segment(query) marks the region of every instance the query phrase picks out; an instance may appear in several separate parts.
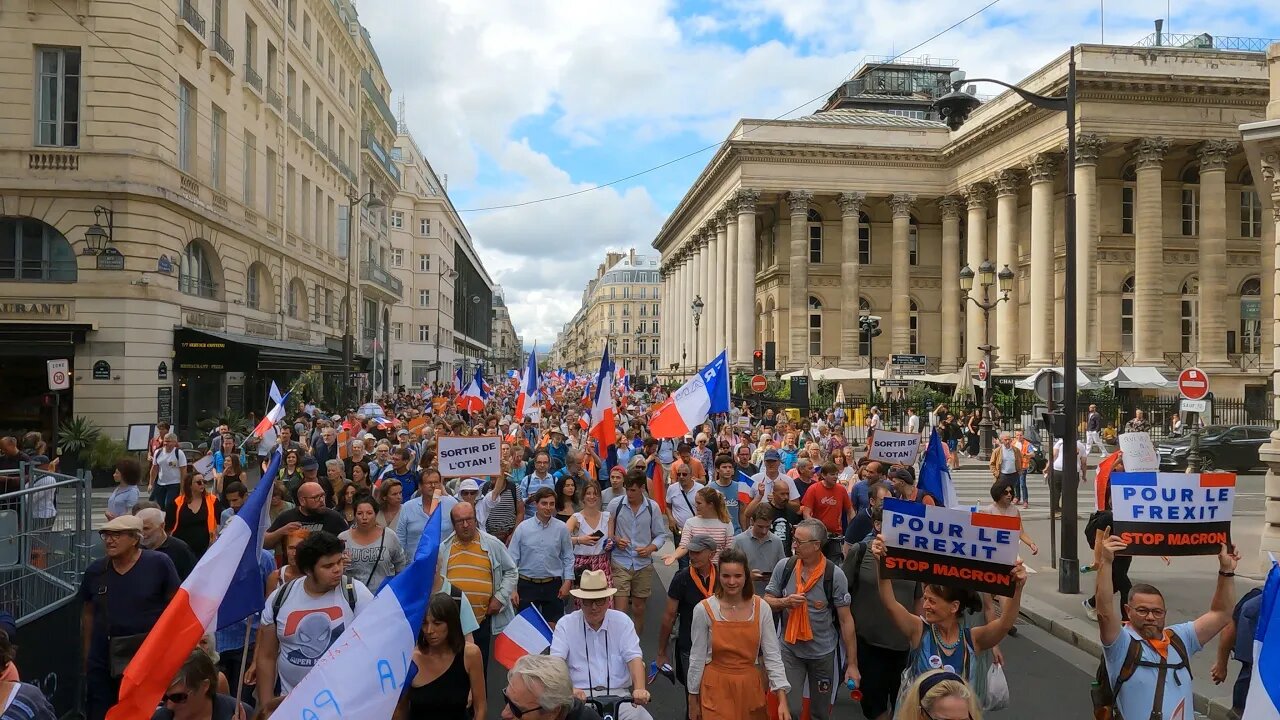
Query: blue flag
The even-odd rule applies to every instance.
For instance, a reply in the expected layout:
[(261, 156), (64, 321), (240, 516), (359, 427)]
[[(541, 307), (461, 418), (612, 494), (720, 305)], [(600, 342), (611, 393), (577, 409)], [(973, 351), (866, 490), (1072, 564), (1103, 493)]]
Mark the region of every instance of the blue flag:
[(921, 465), (917, 487), (921, 491), (930, 494), (939, 506), (957, 507), (959, 502), (947, 462), (947, 457), (935, 427), (931, 432), (930, 440)]

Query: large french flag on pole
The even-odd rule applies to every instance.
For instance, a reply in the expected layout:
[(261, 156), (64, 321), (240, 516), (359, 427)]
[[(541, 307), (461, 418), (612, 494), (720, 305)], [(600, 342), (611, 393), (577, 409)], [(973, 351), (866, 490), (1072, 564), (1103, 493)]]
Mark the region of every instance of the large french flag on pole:
[(1273, 720), (1280, 717), (1280, 609), (1276, 606), (1280, 597), (1280, 567), (1273, 558), (1263, 591), (1258, 621), (1253, 644), (1253, 672), (1242, 720)]
[(272, 457), (266, 473), (253, 492), (182, 584), (125, 670), (117, 704), (107, 713), (107, 720), (134, 720), (152, 715), (174, 676), (205, 634), (239, 622), (263, 609), (265, 601), (263, 577), (258, 559), (269, 517), (268, 512), (272, 486), (281, 464), (278, 450)]
[(415, 557), (407, 568), (384, 585), (373, 601), (334, 642), (299, 685), (292, 690), (272, 716), (281, 718), (391, 718), (404, 686), (411, 679), (412, 653), (432, 591), (436, 569), (441, 527), (441, 512), (437, 509), (429, 518)]
[(658, 438), (681, 438), (701, 423), (711, 414), (728, 412), (730, 407), (729, 375), (726, 362), (726, 354), (723, 350), (715, 359), (681, 387), (666, 401), (654, 410), (650, 422), (651, 436)]
[(275, 424), (283, 418), (285, 413), (285, 401), (289, 393), (282, 396), (273, 380), (269, 394), (269, 410), (255, 428), (252, 434), (264, 440), (269, 432), (273, 434)]
[(459, 408), (471, 412), (482, 412), (489, 397), (481, 369), (477, 367), (474, 377), (459, 397), (457, 403)]
[(540, 422), (541, 410), (539, 399), (540, 387), (540, 380), (537, 367), (536, 348), (530, 352), (528, 365), (525, 370), (521, 390), (516, 402), (515, 417), (519, 422), (528, 419), (535, 423)]
[(590, 411), (589, 430), (590, 436), (597, 441), (600, 453), (604, 454), (607, 448), (616, 445), (616, 437), (615, 410), (612, 396), (613, 386), (613, 375), (609, 358), (608, 348), (606, 347), (603, 354), (599, 372), (594, 385)]

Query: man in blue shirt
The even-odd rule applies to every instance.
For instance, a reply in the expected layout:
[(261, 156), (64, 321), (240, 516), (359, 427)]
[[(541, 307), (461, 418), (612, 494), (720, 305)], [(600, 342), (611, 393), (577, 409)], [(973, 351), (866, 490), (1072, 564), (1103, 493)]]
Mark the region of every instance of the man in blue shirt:
[(379, 480), (384, 480), (391, 478), (398, 480), (401, 484), (403, 489), (403, 496), (407, 502), (418, 490), (420, 476), (411, 466), (412, 455), (408, 449), (401, 447), (397, 447), (391, 453), (391, 465), (384, 469)]
[(739, 474), (731, 456), (724, 454), (716, 457), (714, 463), (713, 480), (707, 485), (722, 495), (729, 515), (735, 536), (747, 526), (745, 509), (745, 505), (740, 502), (738, 491), (738, 485)]
[(566, 464), (569, 450), (569, 446), (566, 442), (566, 436), (563, 427), (554, 427), (549, 431), (550, 441), (546, 448), (552, 462), (553, 467), (560, 468)]
[(608, 509), (610, 513), (610, 532), (614, 547), (611, 558), (612, 582), (618, 591), (614, 599), (618, 610), (631, 615), (638, 634), (643, 634), (646, 602), (651, 595), (656, 576), (653, 566), (653, 554), (664, 545), (668, 537), (666, 517), (655, 501), (646, 496), (647, 477), (642, 469), (634, 469), (628, 472), (624, 482), (625, 496), (613, 499)]
[[(402, 547), (408, 558), (414, 558), (422, 534), (433, 509), (432, 505), (438, 501), (439, 508), (442, 513), (441, 538), (447, 537), (453, 531), (450, 516), (451, 509), (459, 502), (453, 497), (443, 492), (439, 471), (429, 470), (423, 482), (422, 491), (416, 501), (405, 501), (397, 520), (395, 531)], [(439, 491), (438, 499), (435, 495)]]
[(526, 499), (526, 516), (532, 516), (535, 512), (533, 496), (540, 488), (554, 489), (556, 478), (550, 471), (551, 461), (550, 454), (545, 450), (538, 450), (534, 456), (533, 464), (534, 468), (532, 473), (527, 474), (522, 478), (518, 480), (518, 486), (522, 494)]
[(515, 602), (517, 614), (530, 606), (535, 606), (549, 624), (554, 624), (564, 615), (564, 602), (572, 585), (574, 559), (570, 538), (566, 524), (554, 517), (556, 510), (555, 490), (543, 487), (538, 489), (532, 497), (536, 515), (521, 522), (512, 535), (509, 552), (518, 569), (519, 576), (517, 584)]

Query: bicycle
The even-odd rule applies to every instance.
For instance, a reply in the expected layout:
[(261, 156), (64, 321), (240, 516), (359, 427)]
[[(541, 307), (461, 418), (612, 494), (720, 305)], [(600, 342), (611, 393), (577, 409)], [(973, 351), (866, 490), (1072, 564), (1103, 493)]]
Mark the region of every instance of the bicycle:
[(618, 720), (621, 704), (633, 704), (631, 696), (609, 695), (595, 695), (585, 699), (584, 704), (594, 709), (600, 716), (602, 720)]

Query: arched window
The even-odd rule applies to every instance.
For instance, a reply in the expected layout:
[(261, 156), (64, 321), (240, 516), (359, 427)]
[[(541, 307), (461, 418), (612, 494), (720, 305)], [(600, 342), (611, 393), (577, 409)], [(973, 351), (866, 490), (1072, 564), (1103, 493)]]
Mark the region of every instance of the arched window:
[(305, 286), (301, 279), (295, 278), (290, 282), (287, 304), (287, 314), (289, 318), (297, 320), (305, 319), (307, 314), (307, 298)]
[(0, 281), (71, 282), (77, 281), (77, 268), (76, 259), (69, 242), (58, 230), (38, 219), (27, 217), (1, 217), (0, 222)]
[(917, 304), (915, 300), (911, 299), (910, 303), (909, 326), (909, 352), (915, 354), (919, 352), (918, 347), (919, 323), (919, 313)]
[[(867, 332), (860, 329), (859, 334), (859, 355), (869, 357), (871, 353), (871, 337)], [(871, 303), (864, 297), (860, 297), (859, 302), (859, 313), (860, 317), (870, 315), (871, 313)]]
[(1123, 183), (1121, 191), (1121, 233), (1132, 235), (1134, 231), (1134, 215), (1136, 184), (1136, 167), (1131, 163), (1122, 170), (1121, 177)]
[(1239, 178), (1240, 190), (1240, 236), (1244, 238), (1260, 238), (1262, 234), (1262, 206), (1257, 192), (1253, 182), (1251, 171), (1246, 167)]
[(822, 356), (822, 303), (815, 296), (810, 296), (808, 302), (809, 315), (808, 330), (808, 355), (813, 356)]
[(776, 303), (773, 297), (769, 296), (766, 302), (764, 313), (760, 327), (762, 335), (759, 347), (764, 348), (766, 343), (775, 339), (776, 333)]
[(216, 290), (213, 273), (212, 259), (206, 251), (204, 244), (198, 240), (192, 240), (187, 245), (180, 259), (179, 290), (186, 294), (211, 299), (215, 298)]
[(274, 296), (271, 287), (270, 276), (265, 266), (259, 262), (251, 264), (246, 275), (246, 287), (245, 302), (249, 308), (257, 310), (270, 310), (271, 300)]
[(1261, 284), (1259, 278), (1249, 278), (1240, 287), (1240, 352), (1244, 354), (1260, 354), (1262, 325), (1261, 312)]
[(909, 265), (914, 266), (918, 265), (919, 258), (918, 247), (918, 223), (915, 217), (911, 215), (909, 226), (908, 244), (909, 258)]
[(1181, 321), (1181, 352), (1186, 353), (1195, 352), (1198, 348), (1198, 312), (1199, 306), (1198, 283), (1198, 276), (1192, 275), (1182, 284), (1181, 293), (1180, 311)]
[(809, 209), (808, 214), (809, 263), (818, 263), (822, 262), (823, 252), (823, 234), (822, 217), (815, 209)]
[(1199, 169), (1197, 163), (1192, 163), (1184, 169), (1180, 178), (1182, 183), (1181, 196), (1181, 235), (1186, 236), (1197, 236), (1199, 232), (1199, 188), (1200, 178)]
[(1127, 352), (1132, 352), (1134, 348), (1134, 296), (1135, 280), (1134, 276), (1128, 276), (1121, 286), (1121, 350)]
[(858, 234), (858, 260), (860, 264), (871, 264), (871, 223), (869, 217), (864, 213), (860, 213), (859, 217)]

